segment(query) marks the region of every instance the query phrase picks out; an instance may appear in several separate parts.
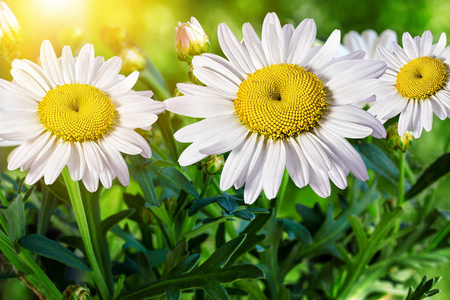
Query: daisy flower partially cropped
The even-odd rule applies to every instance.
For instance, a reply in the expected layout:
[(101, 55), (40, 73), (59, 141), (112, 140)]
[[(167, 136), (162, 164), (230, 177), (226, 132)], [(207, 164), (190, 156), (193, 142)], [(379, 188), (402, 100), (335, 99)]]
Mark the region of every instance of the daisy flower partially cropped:
[(398, 131), (400, 136), (411, 130), (416, 138), (420, 137), (423, 129), (431, 131), (434, 112), (441, 119), (447, 118), (450, 114), (450, 95), (448, 70), (448, 65), (450, 61), (450, 47), (446, 47), (446, 34), (442, 33), (437, 44), (433, 44), (433, 37), (430, 31), (425, 31), (422, 37), (417, 36), (413, 39), (409, 33), (403, 33), (403, 49), (398, 44), (394, 44), (393, 53), (382, 47), (378, 48), (380, 57), (387, 62), (388, 68), (385, 74), (381, 77), (379, 91), (376, 103), (368, 111), (376, 116), (383, 122), (399, 114)]
[(97, 190), (99, 179), (106, 188), (111, 187), (113, 179), (118, 178), (121, 184), (129, 185), (129, 173), (125, 162), (120, 152), (128, 154), (139, 154), (147, 158), (151, 157), (151, 150), (144, 138), (133, 130), (137, 128), (148, 129), (158, 119), (156, 115), (164, 110), (165, 104), (151, 99), (152, 91), (136, 92), (131, 90), (139, 76), (136, 71), (125, 78), (119, 77), (118, 73), (121, 67), (121, 59), (117, 57), (112, 58), (105, 62), (103, 57), (95, 57), (93, 45), (88, 44), (83, 47), (78, 56), (74, 58), (69, 46), (64, 47), (61, 58), (57, 58), (50, 42), (45, 40), (41, 45), (40, 66), (28, 60), (15, 60), (12, 64), (12, 82), (0, 79), (0, 142), (21, 144), (13, 150), (7, 168), (13, 170), (19, 168), (23, 171), (29, 169), (26, 179), (26, 184), (32, 184), (44, 177), (45, 184), (52, 184), (66, 165), (73, 180), (82, 180), (87, 189), (92, 192)]
[(393, 31), (388, 29), (384, 31), (379, 35), (373, 30), (365, 30), (360, 34), (355, 31), (351, 31), (345, 35), (343, 40), (343, 44), (346, 50), (342, 51), (342, 54), (347, 54), (358, 50), (362, 50), (366, 53), (365, 58), (369, 60), (379, 60), (380, 58), (377, 52), (377, 47), (382, 46), (389, 50), (390, 52), (393, 47), (393, 43), (397, 43), (397, 34)]
[(350, 104), (373, 96), (380, 76), (384, 73), (386, 66), (384, 62), (363, 60), (364, 53), (360, 51), (338, 59), (333, 59), (340, 44), (340, 31), (334, 31), (322, 47), (311, 47), (317, 34), (314, 20), (306, 19), (296, 28), (289, 24), (282, 27), (276, 13), (269, 13), (264, 20), (261, 41), (249, 23), (243, 25), (243, 42), (239, 41), (225, 24), (220, 25), (218, 31), (220, 45), (228, 60), (212, 54), (204, 54), (193, 58), (194, 75), (207, 86), (179, 84), (178, 89), (185, 95), (166, 100), (167, 109), (178, 114), (206, 119), (183, 128), (174, 134), (179, 142), (193, 142), (179, 157), (180, 165), (190, 165), (212, 154), (220, 154), (231, 150), (221, 174), (220, 188), (227, 191), (233, 184), (237, 189), (245, 184), (244, 197), (246, 203), (253, 203), (263, 189), (269, 199), (276, 197), (286, 167), (292, 179), (299, 188), (309, 184), (322, 198), (330, 195), (330, 178), (341, 190), (347, 186), (346, 178), (350, 171), (361, 180), (368, 180), (368, 174), (362, 159), (345, 138), (362, 138), (371, 134), (379, 138), (385, 136), (385, 131), (381, 123), (368, 113)]

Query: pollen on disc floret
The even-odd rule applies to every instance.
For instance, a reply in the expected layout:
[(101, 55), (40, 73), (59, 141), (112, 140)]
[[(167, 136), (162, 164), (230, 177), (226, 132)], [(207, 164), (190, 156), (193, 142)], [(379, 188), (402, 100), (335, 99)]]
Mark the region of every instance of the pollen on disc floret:
[(326, 106), (326, 92), (320, 79), (314, 74), (297, 65), (281, 63), (260, 69), (251, 74), (240, 84), (236, 99), (234, 103), (235, 112), (238, 116), (240, 121), (250, 130), (274, 139), (283, 139), (297, 136), (314, 128), (323, 113)]
[(443, 88), (447, 79), (447, 68), (441, 60), (432, 57), (424, 56), (415, 59), (403, 66), (397, 76), (396, 87), (401, 95), (408, 99), (423, 100), (429, 98)]
[(39, 104), (38, 109), (39, 118), (46, 129), (60, 138), (66, 141), (91, 141), (96, 140), (105, 134), (114, 124), (114, 120), (116, 113), (113, 102), (99, 89), (90, 85), (77, 83), (58, 86), (48, 92)]

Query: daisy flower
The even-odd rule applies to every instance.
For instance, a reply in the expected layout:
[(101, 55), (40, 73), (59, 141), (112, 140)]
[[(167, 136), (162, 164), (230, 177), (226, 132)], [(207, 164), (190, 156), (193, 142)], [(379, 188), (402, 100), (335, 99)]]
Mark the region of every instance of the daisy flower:
[(276, 13), (269, 13), (264, 20), (261, 41), (250, 24), (243, 24), (243, 41), (239, 42), (226, 24), (219, 25), (218, 34), (220, 45), (228, 60), (208, 53), (193, 58), (194, 75), (206, 85), (179, 84), (178, 89), (185, 95), (165, 100), (167, 109), (178, 114), (206, 119), (180, 129), (174, 136), (179, 142), (193, 142), (180, 156), (179, 163), (183, 166), (192, 164), (210, 155), (232, 151), (225, 162), (220, 181), (220, 189), (226, 190), (233, 186), (240, 188), (245, 184), (244, 201), (250, 204), (254, 202), (263, 189), (269, 199), (276, 197), (286, 167), (294, 183), (299, 187), (310, 185), (319, 196), (326, 197), (330, 195), (330, 179), (342, 190), (347, 186), (346, 178), (350, 171), (361, 180), (368, 180), (368, 174), (362, 159), (345, 138), (362, 138), (371, 134), (379, 138), (386, 135), (382, 125), (374, 116), (350, 104), (373, 96), (379, 78), (387, 68), (384, 62), (363, 60), (364, 53), (360, 51), (337, 59), (333, 59), (340, 44), (340, 31), (334, 31), (322, 47), (312, 47), (316, 34), (316, 25), (312, 19), (306, 19), (296, 28), (289, 24), (282, 27)]
[(442, 120), (450, 115), (450, 91), (449, 87), (448, 66), (450, 59), (450, 47), (446, 47), (446, 34), (442, 33), (437, 44), (433, 44), (433, 37), (430, 31), (425, 31), (422, 37), (417, 36), (413, 39), (409, 33), (403, 33), (403, 48), (395, 44), (392, 52), (383, 47), (378, 48), (380, 57), (387, 62), (388, 68), (386, 72), (380, 79), (379, 91), (376, 103), (368, 110), (383, 122), (399, 114), (398, 131), (400, 136), (409, 130), (414, 133), (415, 138), (420, 137), (423, 129), (431, 131), (434, 112)]
[(12, 64), (12, 82), (0, 79), (0, 143), (17, 143), (21, 145), (14, 149), (8, 164), (8, 169), (13, 170), (19, 168), (23, 171), (29, 169), (26, 179), (26, 184), (33, 184), (43, 177), (46, 184), (53, 184), (66, 165), (73, 180), (82, 180), (87, 189), (92, 192), (97, 190), (99, 179), (106, 188), (111, 187), (113, 179), (118, 178), (121, 184), (129, 185), (129, 173), (125, 162), (120, 152), (134, 155), (139, 154), (147, 158), (151, 158), (151, 150), (144, 138), (133, 130), (137, 128), (148, 129), (157, 119), (156, 115), (164, 110), (165, 104), (151, 99), (152, 91), (136, 92), (131, 90), (138, 78), (138, 72), (134, 72), (126, 78), (118, 74), (121, 67), (121, 58), (114, 57), (105, 62), (103, 57), (95, 57), (93, 45), (88, 44), (83, 47), (78, 56), (74, 58), (69, 46), (64, 47), (61, 58), (57, 58), (50, 42), (45, 40), (41, 45), (40, 66), (28, 60), (14, 60)]

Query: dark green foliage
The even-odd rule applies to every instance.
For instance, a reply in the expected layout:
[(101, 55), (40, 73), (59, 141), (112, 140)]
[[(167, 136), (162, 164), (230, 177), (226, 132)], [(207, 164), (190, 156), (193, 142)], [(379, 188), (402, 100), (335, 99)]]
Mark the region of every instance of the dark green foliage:
[(440, 157), (425, 170), (422, 174), (417, 181), (415, 185), (412, 186), (405, 196), (407, 200), (408, 199), (412, 198), (432, 184), (450, 171), (450, 153), (446, 153)]
[(31, 251), (35, 253), (58, 261), (64, 264), (81, 270), (90, 272), (92, 271), (84, 259), (80, 258), (63, 246), (57, 242), (47, 238), (44, 236), (36, 234), (30, 234), (25, 236), (18, 241), (18, 244), (22, 247)]
[(224, 267), (234, 253), (240, 247), (247, 235), (243, 235), (226, 243), (212, 254), (202, 265), (196, 267), (200, 260), (200, 254), (191, 254), (177, 265), (167, 274), (159, 280), (150, 284), (145, 287), (134, 292), (127, 293), (127, 295), (123, 295), (120, 299), (145, 299), (154, 297), (166, 293), (173, 299), (178, 299), (181, 291), (186, 289), (195, 288), (202, 288), (214, 299), (229, 299), (227, 291), (221, 284), (228, 283), (241, 279), (257, 279), (265, 277), (263, 271), (256, 266), (247, 264), (243, 265), (236, 265), (228, 267)]

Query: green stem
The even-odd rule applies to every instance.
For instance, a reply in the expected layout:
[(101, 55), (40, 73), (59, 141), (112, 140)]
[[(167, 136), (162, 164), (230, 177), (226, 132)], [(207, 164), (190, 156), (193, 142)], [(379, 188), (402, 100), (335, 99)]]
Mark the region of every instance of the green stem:
[(100, 233), (98, 229), (101, 225), (101, 220), (99, 200), (98, 193), (90, 194), (87, 190), (84, 195), (86, 195), (83, 200), (84, 207), (90, 233), (92, 244), (95, 255), (101, 265), (99, 265), (102, 275), (105, 280), (110, 294), (114, 294), (114, 282), (112, 274), (110, 253), (108, 243), (105, 235), (99, 234)]
[[(405, 199), (405, 152), (401, 151), (399, 151), (399, 171), (398, 186), (397, 207), (402, 207), (404, 203)], [(399, 219), (394, 227), (394, 234), (396, 231), (397, 233), (400, 228), (401, 220)]]
[(102, 273), (94, 252), (92, 241), (90, 234), (88, 223), (78, 182), (72, 180), (68, 171), (65, 167), (62, 172), (66, 185), (74, 212), (83, 242), (88, 260), (93, 271), (93, 278), (96, 283), (102, 298), (106, 300), (111, 298), (111, 296), (104, 278), (103, 279)]
[(280, 211), (283, 202), (285, 198), (286, 190), (289, 180), (289, 175), (287, 171), (288, 170), (285, 170), (283, 176), (280, 188), (278, 194), (276, 206), (277, 206), (277, 210)]
[(204, 185), (199, 198), (201, 199), (205, 197), (208, 190), (214, 178), (214, 175), (210, 175), (208, 174), (205, 180)]
[(58, 290), (54, 284), (46, 274), (37, 264), (32, 258), (28, 251), (24, 250), (22, 250), (19, 255), (19, 256), (28, 266), (33, 272), (41, 281), (44, 286), (45, 286), (48, 293), (44, 293), (40, 288), (39, 290), (45, 295), (50, 296), (50, 299), (54, 299), (57, 300), (62, 299), (62, 295), (59, 290)]
[(426, 248), (424, 251), (424, 253), (426, 253), (432, 251), (445, 237), (450, 231), (450, 221), (444, 228), (443, 230), (439, 232), (439, 233), (433, 240)]

